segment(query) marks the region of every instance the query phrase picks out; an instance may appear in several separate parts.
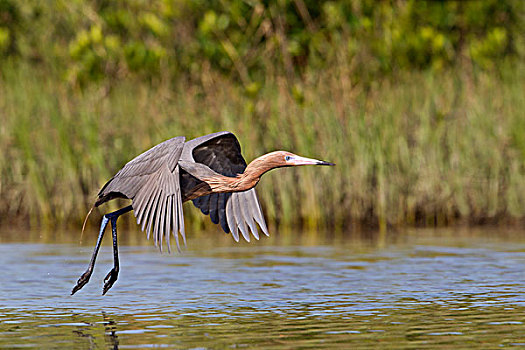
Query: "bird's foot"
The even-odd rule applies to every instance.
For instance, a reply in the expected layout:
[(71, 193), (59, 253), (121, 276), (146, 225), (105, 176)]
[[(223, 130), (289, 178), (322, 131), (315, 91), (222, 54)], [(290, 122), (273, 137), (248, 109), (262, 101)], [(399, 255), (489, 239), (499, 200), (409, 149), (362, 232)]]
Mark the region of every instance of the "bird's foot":
[(76, 284), (72, 290), (71, 295), (75, 294), (78, 291), (86, 284), (89, 282), (92, 272), (92, 271), (93, 270), (89, 269), (81, 275)]
[(119, 269), (114, 267), (106, 276), (104, 279), (103, 295), (105, 295), (109, 289), (113, 286), (114, 282), (116, 281), (118, 277)]

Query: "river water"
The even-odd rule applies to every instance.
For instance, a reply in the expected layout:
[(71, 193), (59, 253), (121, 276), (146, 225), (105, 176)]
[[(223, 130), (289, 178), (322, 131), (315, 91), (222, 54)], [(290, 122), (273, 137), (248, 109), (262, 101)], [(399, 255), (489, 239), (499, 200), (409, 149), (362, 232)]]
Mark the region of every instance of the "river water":
[(486, 229), (482, 231), (418, 230), (381, 235), (358, 235), (272, 232), (272, 237), (249, 243), (235, 244), (229, 236), (214, 231), (190, 237), (183, 253), (161, 254), (148, 241), (131, 239), (141, 233), (122, 230), (120, 248), (121, 270), (119, 279), (105, 297), (101, 295), (103, 278), (113, 265), (109, 236), (101, 250), (95, 271), (89, 283), (73, 297), (68, 294), (87, 265), (96, 236), (88, 235), (81, 246), (66, 233), (0, 232), (0, 348), (17, 348), (141, 349), (155, 347), (185, 349), (262, 348), (267, 349), (369, 348), (374, 347), (394, 349), (451, 348), (525, 348), (525, 232), (503, 232), (499, 229)]

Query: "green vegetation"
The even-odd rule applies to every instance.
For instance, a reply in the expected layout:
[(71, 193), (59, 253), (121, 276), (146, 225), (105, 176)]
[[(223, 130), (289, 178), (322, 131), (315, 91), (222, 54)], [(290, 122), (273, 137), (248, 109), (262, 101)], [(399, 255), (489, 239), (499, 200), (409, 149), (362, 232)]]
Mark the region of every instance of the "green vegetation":
[[(525, 131), (524, 3), (520, 1), (439, 2), (411, 1), (395, 2), (282, 0), (278, 1), (61, 1), (49, 2), (0, 0), (0, 224), (14, 221), (51, 227), (79, 225), (100, 187), (123, 163), (156, 143), (177, 135), (192, 137), (220, 130), (231, 130), (239, 136), (247, 161), (270, 150), (283, 149), (336, 162), (337, 168), (283, 170), (266, 175), (258, 189), (270, 225), (345, 228), (451, 224), (456, 223), (517, 222), (525, 216)], [(187, 222), (194, 230), (210, 221), (186, 207)]]
[(60, 67), (60, 72), (72, 84), (84, 85), (94, 81), (109, 82), (135, 76), (146, 83), (186, 78), (196, 84), (212, 70), (239, 82), (253, 94), (270, 76), (285, 76), (288, 80), (303, 79), (308, 75), (336, 65), (346, 64), (350, 70), (345, 74), (362, 82), (404, 69), (440, 69), (467, 60), (483, 68), (494, 68), (503, 57), (510, 56), (523, 58), (525, 53), (524, 28), (525, 5), (522, 1), (508, 0), (464, 1), (410, 1), (340, 0), (328, 1), (306, 0), (191, 0), (129, 0), (125, 1), (89, 0), (26, 1), (0, 0), (0, 55), (42, 66)]
[[(79, 223), (101, 185), (129, 159), (158, 142), (176, 135), (196, 136), (223, 129), (231, 130), (239, 136), (247, 160), (273, 149), (289, 149), (308, 156), (328, 159), (337, 163), (335, 168), (284, 170), (266, 176), (260, 184), (260, 193), (269, 222), (288, 225), (300, 222), (307, 226), (332, 225), (341, 228), (351, 223), (402, 224), (445, 224), (465, 219), (475, 222), (506, 217), (521, 218), (525, 213), (525, 129), (524, 68), (520, 66), (506, 66), (500, 79), (482, 72), (471, 77), (465, 72), (449, 69), (438, 76), (428, 73), (406, 73), (394, 78), (381, 80), (365, 90), (342, 79), (337, 67), (320, 80), (300, 85), (300, 100), (279, 80), (266, 84), (256, 101), (243, 94), (240, 87), (219, 78), (210, 80), (205, 93), (181, 82), (177, 88), (151, 87), (130, 82), (116, 84), (110, 92), (93, 87), (83, 92), (68, 90), (57, 80), (26, 66), (3, 70), (0, 107), (4, 120), (0, 129), (1, 217), (7, 220), (8, 216), (30, 218), (39, 223)], [(202, 220), (198, 214), (190, 222)]]

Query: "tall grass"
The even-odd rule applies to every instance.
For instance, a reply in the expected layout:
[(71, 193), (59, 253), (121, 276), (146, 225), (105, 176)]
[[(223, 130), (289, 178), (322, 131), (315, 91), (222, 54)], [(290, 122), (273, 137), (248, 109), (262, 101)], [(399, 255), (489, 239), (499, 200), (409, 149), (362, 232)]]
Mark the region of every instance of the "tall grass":
[[(459, 223), (512, 222), (525, 217), (525, 76), (523, 63), (509, 64), (492, 74), (457, 68), (434, 74), (422, 72), (404, 73), (367, 85), (351, 81), (345, 67), (335, 67), (329, 71), (307, 75), (299, 82), (269, 78), (257, 96), (250, 95), (227, 79), (210, 73), (198, 84), (189, 84), (184, 80), (160, 83), (153, 87), (134, 81), (120, 82), (110, 88), (94, 86), (82, 91), (68, 87), (58, 75), (22, 65), (4, 65), (0, 80), (0, 224), (13, 223), (51, 227), (78, 227), (101, 186), (128, 160), (157, 143), (173, 136), (184, 135), (190, 138), (221, 130), (231, 130), (239, 137), (247, 161), (265, 152), (281, 149), (338, 163), (335, 168), (283, 169), (266, 174), (257, 188), (268, 222), (283, 227), (298, 225), (309, 228), (327, 226), (336, 229), (414, 225), (432, 226)], [(192, 230), (209, 226), (209, 221), (190, 205), (185, 206), (186, 221)]]

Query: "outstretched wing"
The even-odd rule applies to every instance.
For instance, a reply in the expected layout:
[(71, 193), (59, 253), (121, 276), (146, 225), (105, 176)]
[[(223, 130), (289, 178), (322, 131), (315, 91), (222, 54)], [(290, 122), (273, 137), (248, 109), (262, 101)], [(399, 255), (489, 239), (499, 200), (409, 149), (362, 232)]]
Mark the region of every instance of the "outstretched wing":
[(148, 240), (152, 231), (155, 243), (161, 250), (164, 237), (170, 251), (170, 232), (173, 232), (179, 251), (180, 247), (177, 233), (179, 231), (185, 243), (184, 223), (182, 207), (182, 199), (179, 175), (180, 171), (178, 164), (185, 141), (185, 137), (175, 137), (159, 144), (130, 161), (100, 190), (96, 206), (114, 198), (122, 197), (131, 199), (135, 217), (142, 230), (147, 230)]
[[(259, 239), (256, 222), (258, 223), (264, 233), (268, 236), (268, 231), (255, 190), (255, 188), (244, 192), (224, 193), (216, 193), (196, 198), (193, 202), (205, 215), (209, 215), (213, 223), (220, 224), (225, 232), (231, 232), (235, 240), (239, 241), (239, 230), (247, 241), (250, 241), (249, 230), (255, 238)], [(229, 132), (220, 132), (193, 139), (185, 144), (181, 159), (204, 164), (217, 173), (227, 176), (235, 176), (243, 172), (247, 165), (241, 153), (241, 147), (235, 135)]]

